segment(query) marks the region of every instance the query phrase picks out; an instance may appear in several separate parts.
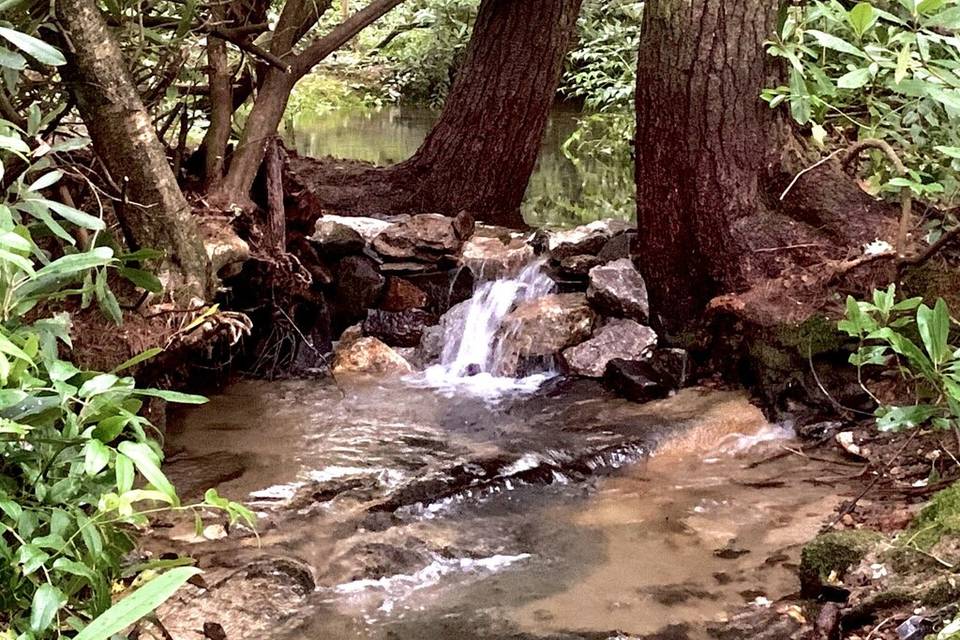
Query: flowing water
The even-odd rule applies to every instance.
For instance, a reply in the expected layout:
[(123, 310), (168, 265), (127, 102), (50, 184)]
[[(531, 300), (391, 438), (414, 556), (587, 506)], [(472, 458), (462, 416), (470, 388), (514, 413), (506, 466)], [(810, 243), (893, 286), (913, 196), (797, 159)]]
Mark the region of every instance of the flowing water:
[[(545, 134), (538, 163), (529, 185), (523, 211), (526, 221), (533, 226), (571, 226), (611, 217), (632, 218), (634, 214), (633, 195), (635, 190), (632, 166), (628, 163), (612, 163), (593, 157), (568, 157), (563, 145), (577, 128), (579, 112), (566, 107), (558, 107), (554, 111)], [(424, 107), (398, 107), (342, 109), (316, 116), (305, 114), (285, 125), (288, 141), (298, 152), (315, 157), (330, 156), (368, 161), (381, 165), (390, 165), (409, 158), (422, 143), (439, 113)]]
[[(513, 278), (482, 283), (449, 323), (441, 363), (400, 380), (242, 381), (171, 422), (168, 472), (188, 499), (212, 483), (227, 497), (245, 502), (258, 512), (259, 539), (238, 530), (197, 536), (191, 521), (158, 527), (152, 543), (158, 551), (184, 545), (206, 571), (207, 586), (189, 591), (161, 615), (175, 638), (196, 638), (205, 621), (222, 624), (229, 638), (336, 640), (355, 638), (414, 640), (477, 638), (637, 638), (671, 625), (684, 625), (685, 638), (706, 638), (706, 627), (742, 606), (761, 608), (797, 589), (794, 571), (800, 544), (809, 539), (839, 499), (825, 485), (837, 471), (798, 455), (750, 466), (791, 436), (789, 429), (771, 424), (741, 394), (693, 388), (662, 401), (639, 405), (614, 397), (595, 381), (566, 379), (549, 371), (520, 381), (496, 377), (498, 346), (507, 312), (519, 302), (546, 295), (553, 285), (534, 263)], [(294, 587), (276, 586), (279, 574), (297, 576)]]

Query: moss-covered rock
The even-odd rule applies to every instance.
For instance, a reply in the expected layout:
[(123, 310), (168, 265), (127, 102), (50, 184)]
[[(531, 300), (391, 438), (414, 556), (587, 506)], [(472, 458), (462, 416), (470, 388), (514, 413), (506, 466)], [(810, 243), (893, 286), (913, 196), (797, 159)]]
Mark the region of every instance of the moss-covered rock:
[(915, 546), (921, 549), (928, 550), (938, 543), (944, 535), (960, 535), (960, 482), (935, 494), (928, 505), (921, 511), (910, 527), (900, 536), (899, 540)]
[(866, 530), (850, 530), (824, 533), (818, 536), (804, 547), (801, 555), (800, 576), (802, 594), (815, 598), (821, 591), (832, 574), (838, 579), (842, 578), (845, 572), (861, 561), (864, 557), (883, 537), (877, 532)]

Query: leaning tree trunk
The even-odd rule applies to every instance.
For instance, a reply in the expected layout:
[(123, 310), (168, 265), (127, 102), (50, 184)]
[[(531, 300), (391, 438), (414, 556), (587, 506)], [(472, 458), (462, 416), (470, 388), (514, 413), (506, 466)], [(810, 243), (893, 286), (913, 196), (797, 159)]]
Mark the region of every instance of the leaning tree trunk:
[(557, 89), (562, 66), (583, 0), (482, 0), (464, 63), (445, 103), (440, 119), (414, 157), (388, 171), (394, 183), (412, 189), (408, 205), (414, 209), (452, 214), (467, 210), (481, 220), (516, 226), (522, 225), (519, 209), (538, 156), (540, 145)]
[(731, 230), (736, 220), (754, 214), (760, 204), (761, 174), (768, 154), (773, 115), (759, 97), (768, 77), (764, 41), (774, 32), (780, 0), (686, 0), (648, 0), (645, 8), (638, 67), (636, 103), (637, 114), (636, 163), (640, 265), (648, 286), (652, 308), (662, 311), (660, 321), (666, 328), (682, 327), (697, 316), (714, 295), (735, 290), (742, 283), (741, 256)]
[(165, 269), (172, 278), (173, 293), (205, 296), (210, 288), (209, 262), (189, 205), (181, 192), (150, 118), (130, 77), (119, 48), (108, 29), (95, 0), (59, 0), (55, 4), (68, 60), (64, 75), (92, 140), (95, 150), (115, 183), (124, 189), (126, 204), (116, 210), (125, 238), (132, 248), (152, 248), (166, 252)]

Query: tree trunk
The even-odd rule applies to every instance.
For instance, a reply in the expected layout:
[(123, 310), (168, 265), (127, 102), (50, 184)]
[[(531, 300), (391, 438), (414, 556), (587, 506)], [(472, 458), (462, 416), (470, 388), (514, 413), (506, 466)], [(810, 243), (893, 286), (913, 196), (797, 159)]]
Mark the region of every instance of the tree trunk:
[[(206, 137), (204, 177), (206, 191), (220, 184), (223, 177), (227, 148), (230, 136), (233, 111), (232, 81), (229, 66), (226, 41), (212, 34), (207, 34), (207, 56), (210, 93), (210, 124)], [(211, 7), (211, 14), (215, 20), (222, 23), (227, 15), (222, 5), (214, 3)]]
[(762, 181), (774, 131), (774, 115), (759, 97), (770, 76), (763, 42), (774, 33), (780, 0), (687, 0), (648, 0), (645, 8), (638, 67), (636, 103), (637, 114), (636, 161), (640, 266), (649, 288), (652, 309), (671, 314), (659, 320), (666, 329), (682, 328), (698, 317), (711, 297), (740, 288), (744, 281), (742, 255), (732, 229), (737, 221), (755, 214), (762, 203)]
[(536, 162), (550, 109), (555, 97), (564, 58), (571, 41), (582, 0), (482, 0), (466, 56), (438, 122), (414, 157), (390, 170), (393, 183), (412, 187), (409, 205), (413, 209), (453, 214), (466, 209), (480, 220), (522, 227), (519, 209)]
[(166, 268), (174, 280), (167, 289), (176, 295), (191, 292), (202, 297), (209, 293), (211, 280), (206, 252), (189, 206), (178, 185), (152, 123), (130, 78), (117, 44), (113, 38), (94, 0), (60, 0), (55, 4), (69, 64), (63, 70), (64, 78), (74, 96), (97, 153), (114, 181), (123, 188), (130, 202), (117, 213), (127, 241), (132, 248), (146, 247), (166, 251)]

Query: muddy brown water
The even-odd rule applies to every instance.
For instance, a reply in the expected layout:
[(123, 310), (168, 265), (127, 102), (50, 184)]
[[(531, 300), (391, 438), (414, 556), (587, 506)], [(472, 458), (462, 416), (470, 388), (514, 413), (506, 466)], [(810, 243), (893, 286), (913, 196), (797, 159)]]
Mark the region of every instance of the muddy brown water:
[[(742, 606), (761, 607), (796, 590), (795, 566), (801, 544), (811, 537), (839, 500), (830, 482), (845, 470), (796, 456), (748, 467), (789, 442), (783, 428), (770, 425), (740, 394), (691, 388), (665, 401), (639, 406), (614, 398), (592, 383), (549, 383), (538, 393), (492, 403), (404, 383), (240, 382), (172, 423), (170, 473), (182, 487), (219, 477), (221, 493), (250, 503), (260, 514), (260, 542), (241, 529), (198, 539), (186, 521), (156, 531), (147, 545), (157, 552), (172, 549), (195, 556), (206, 570), (206, 588), (192, 588), (160, 613), (174, 638), (202, 638), (203, 623), (221, 623), (229, 638), (327, 639), (578, 638), (644, 637), (671, 625), (684, 625), (683, 638), (709, 638), (707, 628)], [(294, 572), (269, 562), (295, 562)]]

